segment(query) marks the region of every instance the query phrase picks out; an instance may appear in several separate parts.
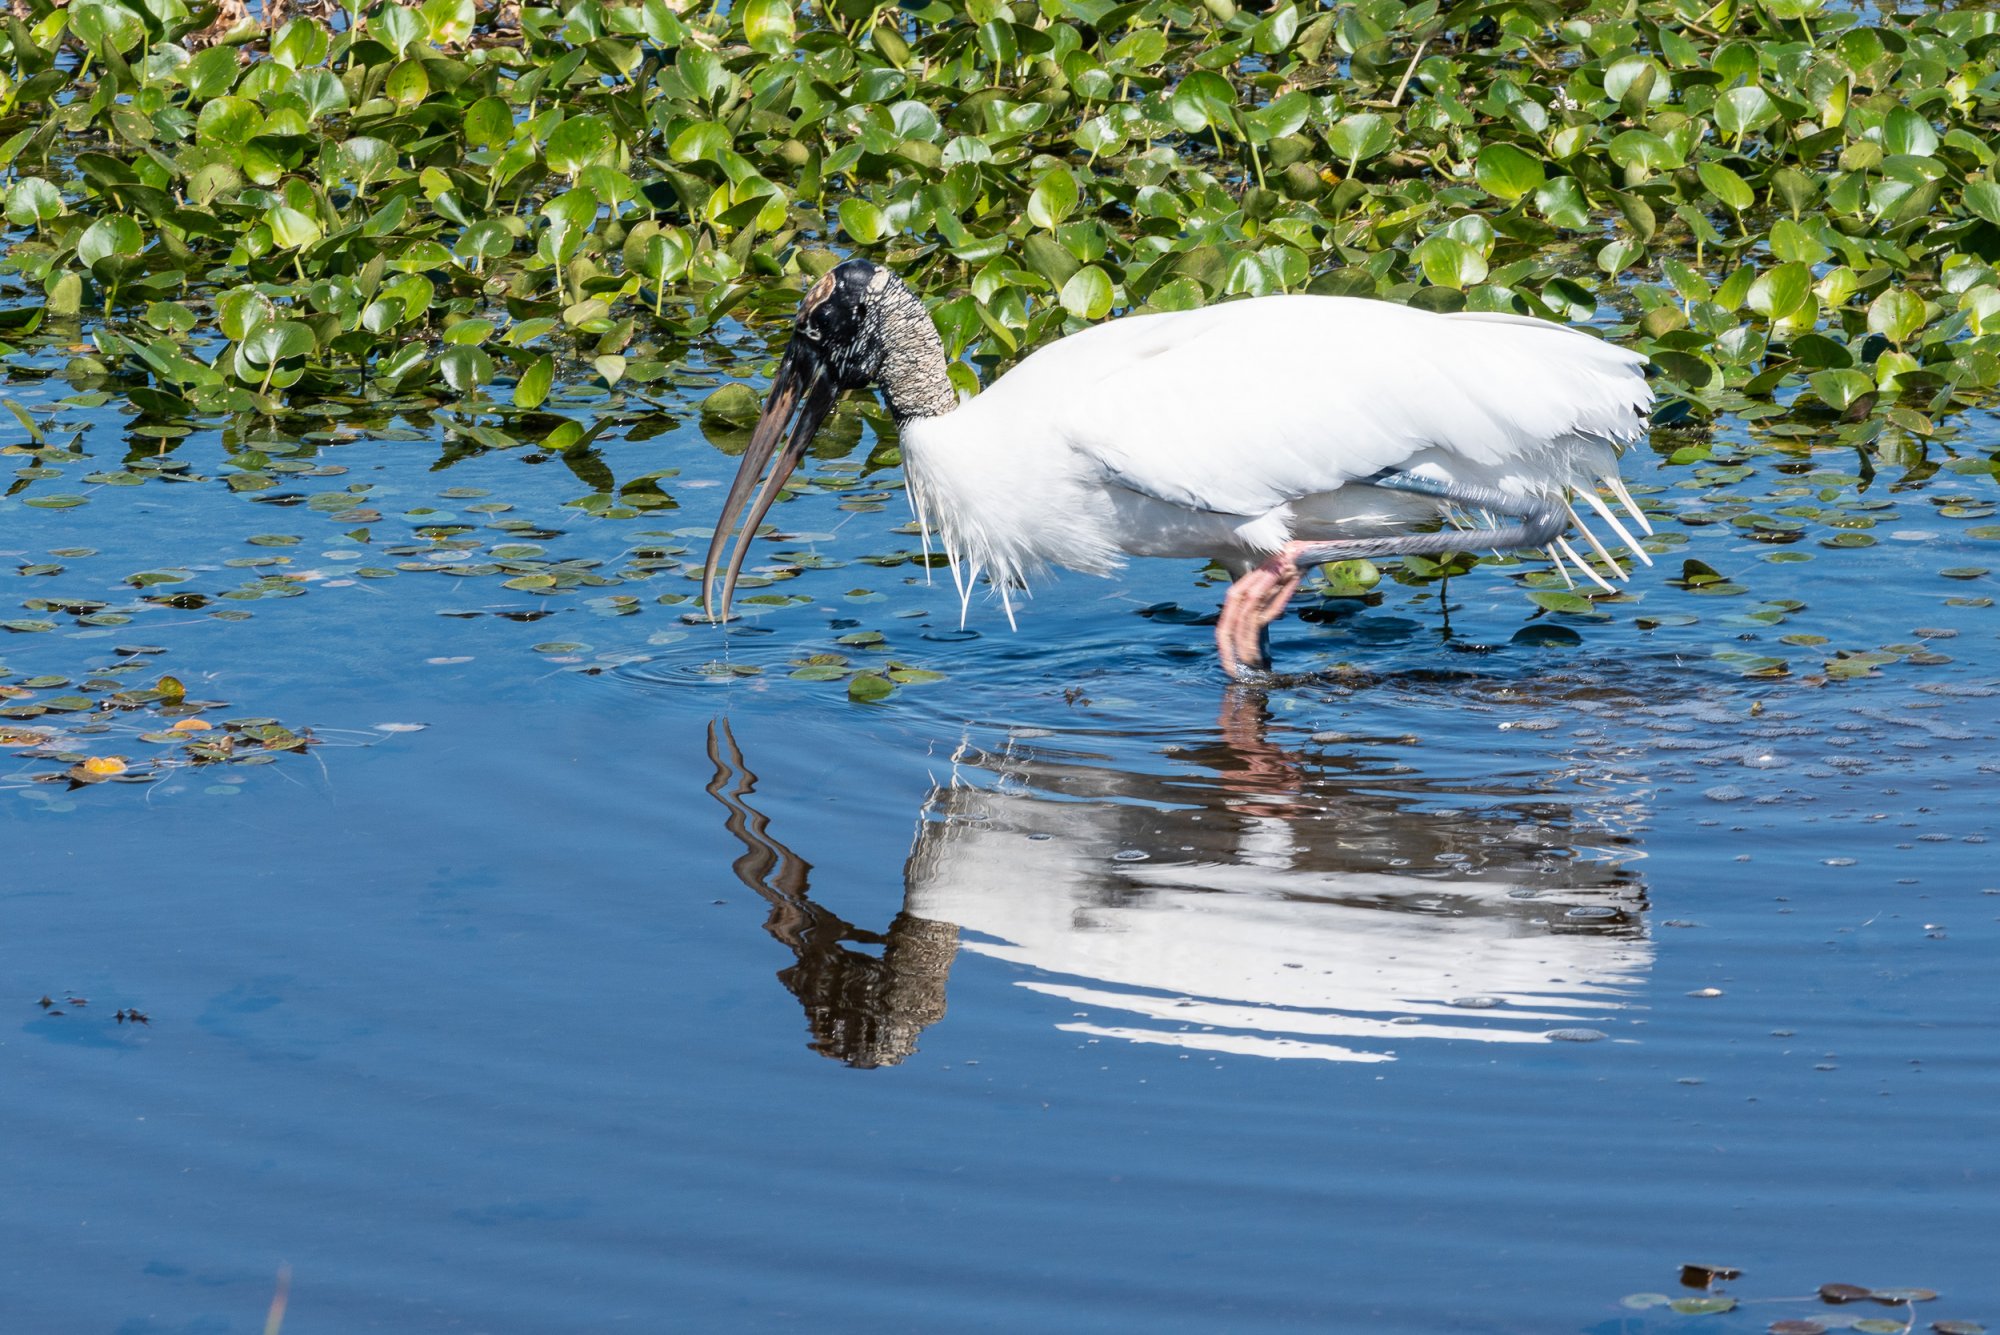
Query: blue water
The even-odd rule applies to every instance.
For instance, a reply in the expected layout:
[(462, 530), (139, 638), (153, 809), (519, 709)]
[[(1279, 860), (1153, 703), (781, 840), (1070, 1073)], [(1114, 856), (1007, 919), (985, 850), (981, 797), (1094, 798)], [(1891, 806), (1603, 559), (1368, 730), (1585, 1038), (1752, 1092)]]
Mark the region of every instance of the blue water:
[[(1918, 1317), (2000, 1321), (1995, 951), (1996, 626), (1992, 577), (1945, 578), (2000, 551), (1934, 500), (1993, 496), (1990, 475), (1841, 481), (1849, 452), (1806, 481), (1735, 431), (1749, 474), (1722, 481), (1642, 456), (1627, 471), (1670, 514), (1825, 485), (1841, 505), (1888, 498), (1867, 549), (1757, 544), (1726, 523), (1684, 526), (1604, 620), (1567, 619), (1574, 645), (1514, 639), (1535, 612), (1503, 566), (1452, 581), (1447, 636), (1433, 585), (1316, 606), (1278, 626), (1279, 686), (1226, 688), (1198, 619), (1220, 596), (1189, 564), (1145, 562), (1110, 582), (1069, 576), (1037, 592), (1015, 631), (977, 599), (963, 636), (949, 584), (859, 558), (916, 547), (894, 472), (785, 503), (752, 565), (805, 549), (842, 564), (768, 587), (809, 597), (724, 631), (684, 620), (705, 533), (733, 465), (693, 424), (598, 444), (616, 482), (665, 468), (678, 509), (600, 519), (565, 505), (602, 485), (516, 450), (441, 461), (436, 444), (358, 434), (285, 457), (346, 470), (232, 491), (223, 432), (199, 429), (174, 447), (189, 480), (87, 484), (143, 441), (109, 408), (68, 408), (88, 454), (0, 502), (13, 560), (66, 567), (13, 581), (19, 598), (101, 599), (121, 625), (22, 610), (55, 626), (4, 637), (5, 685), (129, 664), (128, 687), (172, 673), (212, 719), (270, 718), (317, 741), (264, 763), (160, 766), (159, 708), (24, 718), (0, 790), (9, 853), (0, 962), (15, 1020), (1, 1031), (0, 1312), (16, 1331), (258, 1332), (286, 1270), (285, 1332), (599, 1329), (1753, 1331), (1775, 1318), (1903, 1315), (1807, 1301), (1825, 1281), (1938, 1289)], [(650, 578), (536, 596), (494, 574), (355, 577), (423, 525), (460, 523), (489, 547), (512, 518), (537, 526), (547, 558), (669, 562)], [(871, 705), (789, 672), (823, 651), (947, 674)], [(1740, 1267), (1738, 1312), (1700, 1318), (1620, 1305), (1630, 1293), (1680, 1294), (1683, 1261)], [(141, 594), (227, 591), (271, 572), (306, 576), (303, 595), (162, 608)], [(366, 484), (371, 521), (252, 499)], [(115, 755), (151, 782), (49, 783), (78, 757)], [(1820, 681), (1827, 656), (1903, 645), (1873, 678)], [(1667, 583), (1694, 556), (1749, 588), (1720, 598)], [(1749, 678), (1716, 651), (1787, 658), (1788, 677)], [(69, 389), (55, 380), (8, 387), (40, 414)], [(1772, 626), (1740, 618), (1774, 599), (1803, 603)], [(135, 591), (126, 575), (171, 567), (187, 580)], [(873, 439), (815, 476), (851, 478)]]

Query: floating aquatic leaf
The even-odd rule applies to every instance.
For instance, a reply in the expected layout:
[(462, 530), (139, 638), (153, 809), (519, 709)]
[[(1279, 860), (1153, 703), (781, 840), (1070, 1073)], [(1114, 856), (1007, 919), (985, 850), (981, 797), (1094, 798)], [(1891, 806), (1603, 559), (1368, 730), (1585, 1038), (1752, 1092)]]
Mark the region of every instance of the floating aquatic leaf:
[(564, 120), (549, 137), (545, 150), (547, 161), (552, 170), (573, 178), (586, 166), (611, 160), (616, 156), (616, 141), (609, 124), (598, 116), (587, 114)]
[(1841, 1304), (1868, 1299), (1872, 1296), (1872, 1291), (1866, 1287), (1843, 1283), (1822, 1284), (1817, 1291), (1823, 1301), (1834, 1304)]
[(871, 672), (856, 673), (849, 681), (848, 694), (850, 699), (860, 702), (872, 702), (887, 698), (895, 689), (894, 685), (887, 677)]
[(1714, 1297), (1692, 1297), (1676, 1298), (1669, 1304), (1672, 1310), (1683, 1315), (1703, 1315), (1718, 1314), (1734, 1310), (1737, 1305), (1735, 1298), (1723, 1296)]
[(1529, 592), (1529, 599), (1543, 609), (1564, 614), (1581, 615), (1595, 613), (1597, 609), (1590, 599), (1580, 594), (1563, 591), (1538, 590)]
[(783, 55), (791, 50), (795, 36), (795, 25), (790, 0), (747, 0), (742, 17), (743, 28), (748, 45), (754, 50), (769, 55)]
[(747, 386), (740, 383), (730, 383), (715, 390), (702, 401), (701, 410), (703, 416), (734, 425), (746, 426), (755, 423), (763, 408), (754, 392)]
[(523, 409), (533, 409), (539, 407), (546, 399), (553, 381), (554, 364), (552, 356), (545, 354), (537, 357), (521, 375), (513, 394), (514, 405)]
[(1378, 586), (1381, 580), (1381, 572), (1375, 564), (1366, 560), (1353, 560), (1332, 563), (1322, 566), (1321, 572), (1325, 582), (1325, 594), (1332, 597), (1360, 597)]
[(1545, 174), (1542, 164), (1538, 159), (1504, 141), (1485, 145), (1476, 156), (1475, 177), (1479, 185), (1505, 202), (1511, 203), (1529, 194), (1542, 184)]

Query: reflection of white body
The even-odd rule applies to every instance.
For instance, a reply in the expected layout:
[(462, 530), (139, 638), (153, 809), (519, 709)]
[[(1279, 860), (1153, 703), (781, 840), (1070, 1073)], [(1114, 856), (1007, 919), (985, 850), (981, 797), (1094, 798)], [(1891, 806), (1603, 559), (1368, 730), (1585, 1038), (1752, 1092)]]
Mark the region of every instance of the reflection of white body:
[[(1057, 976), (1020, 984), (1090, 1009), (1126, 1012), (1125, 1024), (1065, 1023), (1072, 1032), (1240, 1053), (1367, 1061), (1391, 1060), (1395, 1043), (1420, 1037), (1525, 1042), (1619, 1005), (1650, 964), (1652, 950), (1637, 924), (1643, 891), (1613, 865), (1571, 855), (1576, 829), (1548, 829), (1548, 807), (1520, 819), (1521, 794), (1480, 795), (1478, 812), (1437, 808), (1435, 793), (1386, 799), (1378, 783), (1344, 794), (1318, 785), (1278, 798), (1214, 791), (1214, 779), (1187, 781), (1086, 766), (989, 762), (1007, 773), (1000, 790), (955, 784), (936, 793), (908, 866), (906, 912), (965, 928), (962, 948)], [(1132, 787), (1124, 801), (1104, 801), (1107, 788)], [(1068, 796), (1021, 789), (1018, 778)], [(1596, 917), (1566, 918), (1574, 908), (1597, 910)]]

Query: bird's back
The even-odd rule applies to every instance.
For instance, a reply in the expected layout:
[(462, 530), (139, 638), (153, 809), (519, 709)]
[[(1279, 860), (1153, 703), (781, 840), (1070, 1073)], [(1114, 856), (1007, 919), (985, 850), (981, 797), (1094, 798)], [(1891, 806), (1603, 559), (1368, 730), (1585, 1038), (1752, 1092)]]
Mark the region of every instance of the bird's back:
[(1438, 451), (1526, 490), (1575, 483), (1565, 459), (1578, 445), (1617, 446), (1641, 436), (1652, 397), (1640, 372), (1644, 358), (1583, 332), (1527, 317), (1486, 313), (1438, 314), (1366, 299), (1298, 295), (1229, 302), (1193, 311), (1131, 317), (1098, 325), (1037, 351), (962, 410), (1060, 433), (1069, 446), (1125, 485), (1186, 507), (1252, 516)]

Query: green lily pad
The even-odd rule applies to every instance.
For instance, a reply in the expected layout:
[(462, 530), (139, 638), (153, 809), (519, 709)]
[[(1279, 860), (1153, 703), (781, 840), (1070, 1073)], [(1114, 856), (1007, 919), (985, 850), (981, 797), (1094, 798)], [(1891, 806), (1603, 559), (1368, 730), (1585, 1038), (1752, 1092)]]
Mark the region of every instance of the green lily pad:
[(856, 673), (848, 682), (848, 694), (850, 699), (859, 702), (875, 702), (886, 698), (893, 693), (895, 686), (887, 677), (871, 672)]

